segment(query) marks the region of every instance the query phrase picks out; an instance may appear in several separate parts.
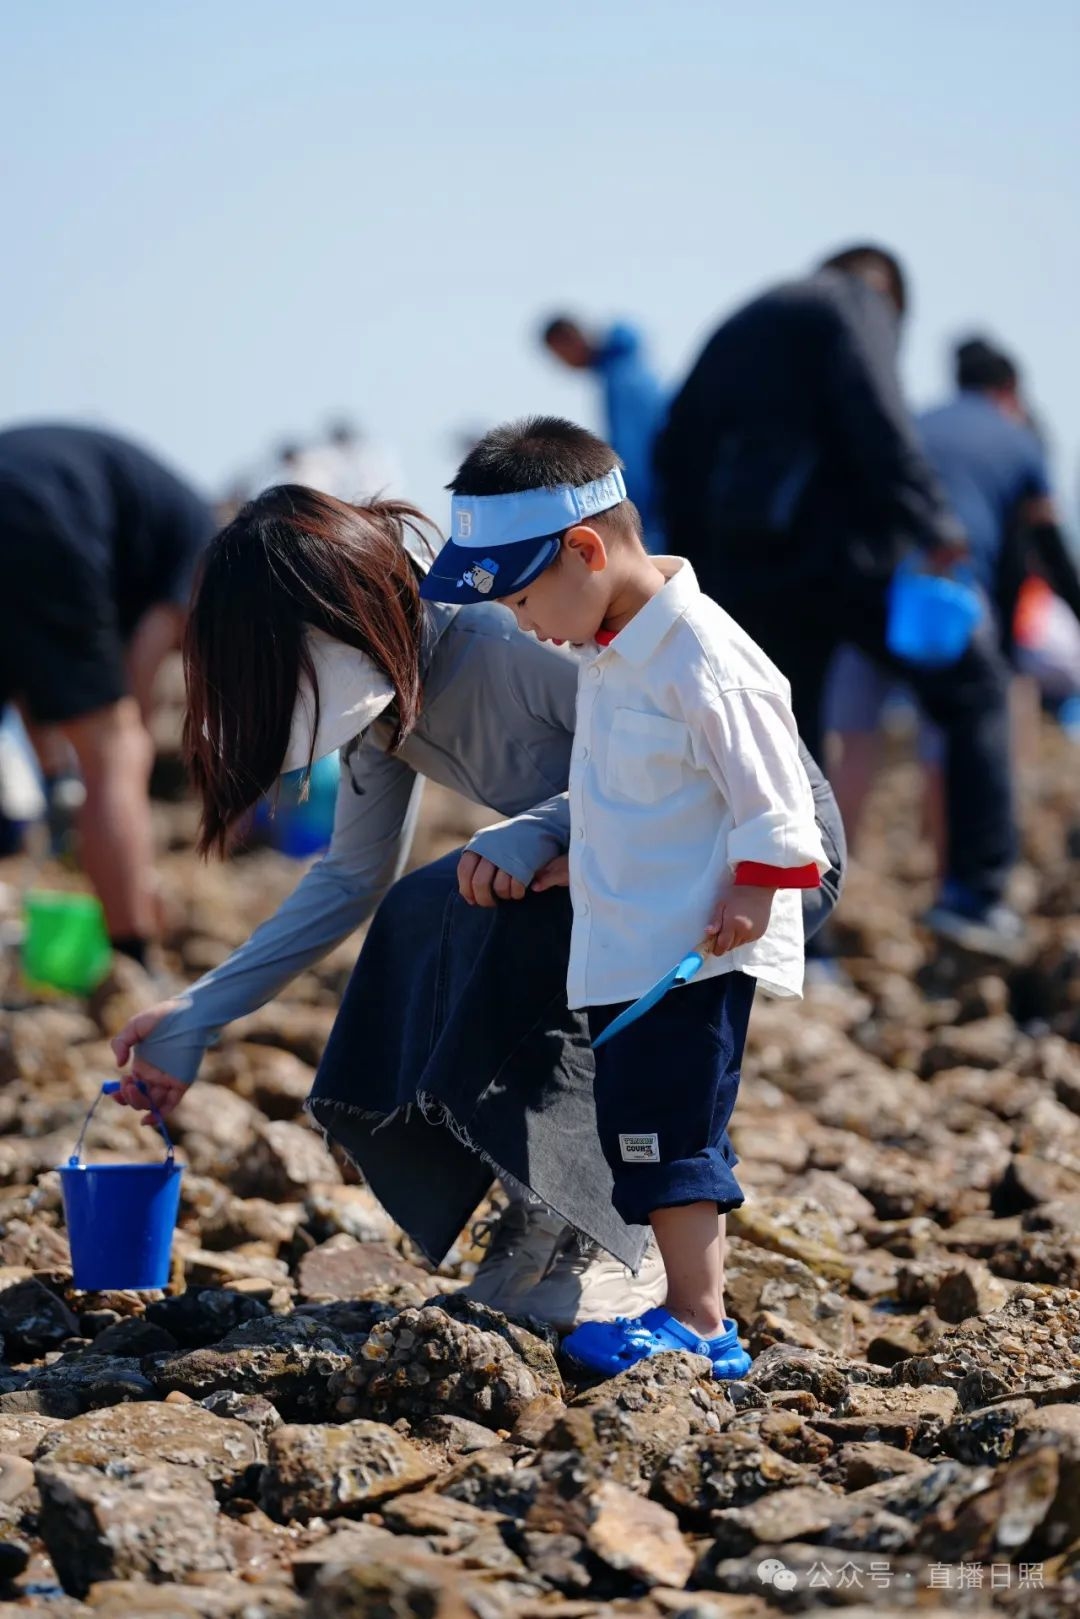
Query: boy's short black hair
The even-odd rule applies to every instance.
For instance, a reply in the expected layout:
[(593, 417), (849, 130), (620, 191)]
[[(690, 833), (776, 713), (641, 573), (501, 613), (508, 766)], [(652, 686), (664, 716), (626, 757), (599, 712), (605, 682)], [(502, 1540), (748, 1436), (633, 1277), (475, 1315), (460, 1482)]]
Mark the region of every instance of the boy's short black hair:
[[(455, 494), (481, 497), (569, 485), (577, 487), (591, 482), (623, 464), (613, 449), (594, 433), (561, 417), (534, 416), (507, 423), (486, 433), (465, 458), (448, 487)], [(626, 500), (595, 518), (628, 527), (640, 538), (641, 520), (632, 502)]]

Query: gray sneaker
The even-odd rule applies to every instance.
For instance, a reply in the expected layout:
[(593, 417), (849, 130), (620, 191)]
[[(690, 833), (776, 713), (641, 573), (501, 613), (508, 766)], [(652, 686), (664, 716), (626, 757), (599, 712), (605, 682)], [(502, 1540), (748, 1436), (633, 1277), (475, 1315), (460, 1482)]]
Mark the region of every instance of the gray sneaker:
[(486, 1229), (490, 1234), (486, 1251), (473, 1277), (461, 1291), (464, 1296), (505, 1313), (520, 1313), (520, 1298), (538, 1283), (551, 1261), (557, 1245), (568, 1228), (560, 1217), (542, 1205), (515, 1201), (509, 1203), (498, 1213), (473, 1228), (474, 1237)]
[(598, 1245), (591, 1244), (582, 1251), (575, 1231), (568, 1226), (541, 1280), (516, 1303), (516, 1313), (533, 1315), (565, 1333), (588, 1321), (609, 1321), (620, 1315), (634, 1318), (666, 1300), (667, 1275), (656, 1244), (651, 1238), (637, 1276)]

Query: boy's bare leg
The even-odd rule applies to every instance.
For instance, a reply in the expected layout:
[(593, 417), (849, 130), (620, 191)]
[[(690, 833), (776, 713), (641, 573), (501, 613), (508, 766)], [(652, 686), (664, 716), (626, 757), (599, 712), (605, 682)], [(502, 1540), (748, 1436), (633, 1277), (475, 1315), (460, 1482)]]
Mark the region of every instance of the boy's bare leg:
[(666, 1268), (668, 1288), (666, 1308), (673, 1317), (705, 1339), (716, 1337), (724, 1331), (723, 1296), (725, 1221), (719, 1217), (716, 1204), (708, 1201), (658, 1209), (651, 1214), (651, 1224)]

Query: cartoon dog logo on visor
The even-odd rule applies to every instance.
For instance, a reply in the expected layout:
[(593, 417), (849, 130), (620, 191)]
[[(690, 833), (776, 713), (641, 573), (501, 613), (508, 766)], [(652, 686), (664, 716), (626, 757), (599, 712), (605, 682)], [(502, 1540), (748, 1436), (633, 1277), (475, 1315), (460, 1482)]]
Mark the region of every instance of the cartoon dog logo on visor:
[(487, 557), (467, 568), (458, 582), (459, 587), (468, 586), (484, 596), (491, 592), (500, 563)]

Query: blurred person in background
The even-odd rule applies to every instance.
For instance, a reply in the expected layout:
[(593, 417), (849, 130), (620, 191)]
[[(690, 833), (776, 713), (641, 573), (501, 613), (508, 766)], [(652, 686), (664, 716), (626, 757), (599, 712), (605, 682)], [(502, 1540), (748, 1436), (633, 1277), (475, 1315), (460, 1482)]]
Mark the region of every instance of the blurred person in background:
[[(965, 534), (970, 552), (966, 562), (992, 610), (995, 633), (1012, 667), (1034, 677), (1012, 680), (1013, 756), (1016, 764), (1031, 758), (1042, 692), (1054, 700), (1071, 695), (1074, 655), (1065, 616), (1080, 621), (1080, 574), (1063, 535), (1043, 446), (1030, 422), (1015, 361), (983, 337), (974, 337), (958, 344), (953, 353), (955, 397), (919, 416), (916, 428), (925, 453)], [(831, 667), (826, 695), (826, 725), (839, 740), (839, 758), (830, 772), (849, 836), (855, 839), (864, 802), (881, 757), (881, 710), (896, 684), (893, 675), (850, 646), (840, 649)], [(918, 753), (927, 773), (927, 822), (943, 860), (943, 741), (938, 728), (921, 721)]]
[(369, 501), (390, 496), (400, 491), (401, 483), (400, 470), (387, 450), (373, 441), (350, 419), (342, 417), (330, 422), (325, 446), (332, 463), (331, 485), (325, 491), (344, 501)]
[(647, 549), (656, 554), (665, 548), (656, 497), (653, 457), (656, 438), (665, 417), (667, 396), (647, 358), (642, 335), (629, 323), (615, 323), (602, 335), (588, 334), (576, 319), (564, 314), (549, 318), (540, 330), (542, 343), (554, 357), (570, 369), (592, 371), (599, 379), (603, 390), (605, 423), (603, 436), (622, 460), (628, 496), (641, 515)]
[(907, 300), (905, 277), (895, 255), (868, 243), (834, 254), (810, 276), (770, 289), (725, 321), (706, 345), (672, 407), (657, 447), (662, 517), (672, 549), (690, 559), (705, 591), (727, 608), (790, 678), (799, 730), (817, 759), (823, 758), (822, 710), (826, 674), (835, 648), (850, 641), (876, 661), (902, 668), (926, 710), (947, 735), (949, 873), (926, 920), (939, 934), (971, 949), (1012, 960), (1026, 950), (1024, 927), (1002, 898), (1015, 855), (1005, 663), (992, 636), (976, 636), (960, 661), (942, 671), (897, 664), (886, 649), (887, 599), (892, 575), (905, 556), (920, 551), (932, 569), (949, 571), (967, 552), (963, 528), (951, 514), (917, 441), (900, 389), (897, 368), (898, 335)]
[(156, 675), (164, 658), (180, 644), (195, 565), (216, 527), (212, 510), (197, 494), (157, 460), (127, 440), (93, 429), (49, 424), (0, 432), (0, 555), (6, 584), (0, 596), (0, 706), (15, 701), (25, 718), (47, 775), (60, 736), (74, 752), (86, 794), (78, 817), (80, 859), (101, 900), (113, 947), (142, 963), (157, 928), (149, 783), (154, 748), (148, 730)]

